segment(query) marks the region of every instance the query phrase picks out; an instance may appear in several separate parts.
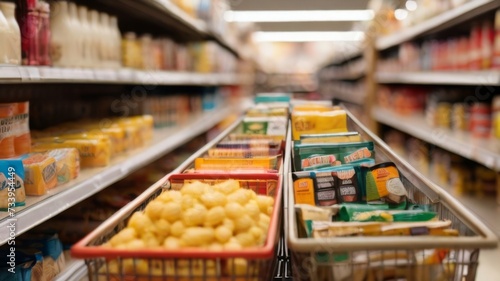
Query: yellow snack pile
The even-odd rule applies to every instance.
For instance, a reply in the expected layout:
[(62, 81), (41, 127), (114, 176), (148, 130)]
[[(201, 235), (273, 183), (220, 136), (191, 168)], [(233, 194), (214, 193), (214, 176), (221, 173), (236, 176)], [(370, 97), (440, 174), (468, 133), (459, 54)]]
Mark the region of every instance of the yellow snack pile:
[(274, 204), (274, 199), (268, 196), (258, 195), (252, 190), (240, 188), (238, 181), (230, 180), (211, 186), (198, 181), (185, 184), (180, 191), (171, 190), (165, 191), (147, 205), (143, 212), (135, 212), (128, 221), (127, 227), (118, 233), (109, 241), (108, 246), (119, 249), (132, 249), (153, 248), (176, 249), (188, 247), (199, 247), (209, 250), (239, 249), (264, 245)]
[[(249, 247), (262, 246), (265, 242), (267, 232), (269, 227), (274, 204), (274, 198), (268, 196), (258, 195), (252, 190), (241, 188), (237, 180), (228, 180), (212, 186), (198, 181), (185, 184), (180, 191), (174, 190), (165, 191), (146, 205), (144, 211), (135, 212), (130, 218), (126, 227), (115, 235), (103, 246), (118, 249), (128, 249), (132, 250), (147, 249), (154, 249), (173, 250), (196, 247), (210, 251), (225, 251), (238, 250)], [(232, 268), (233, 263), (229, 261), (223, 272), (231, 274), (235, 271), (247, 271), (247, 261), (243, 259), (235, 259), (237, 268)], [(206, 264), (212, 260), (205, 260)], [(125, 267), (124, 272), (128, 272)]]

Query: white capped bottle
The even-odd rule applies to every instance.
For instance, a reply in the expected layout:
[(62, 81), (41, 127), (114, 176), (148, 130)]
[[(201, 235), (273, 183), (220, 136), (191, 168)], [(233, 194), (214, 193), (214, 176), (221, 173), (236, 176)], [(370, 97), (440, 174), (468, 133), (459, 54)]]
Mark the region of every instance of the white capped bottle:
[(112, 37), (112, 33), (109, 22), (109, 15), (105, 13), (99, 13), (99, 28), (101, 32), (101, 38), (99, 44), (99, 51), (98, 56), (101, 62), (103, 67), (108, 68), (112, 67), (111, 62), (111, 58), (110, 56), (113, 43), (110, 39)]
[(112, 39), (114, 43), (113, 46), (113, 50), (112, 54), (114, 54), (113, 59), (113, 64), (115, 68), (121, 67), (122, 63), (122, 45), (121, 41), (122, 41), (120, 30), (119, 30), (117, 17), (111, 15), (110, 20), (110, 25), (112, 33), (113, 34)]
[(64, 1), (56, 1), (51, 7), (51, 14), (50, 25), (51, 31), (50, 52), (53, 65), (59, 67), (70, 67), (74, 66), (74, 49), (71, 44), (74, 39), (72, 35), (74, 31), (71, 26), (68, 11), (68, 2)]
[(81, 67), (87, 68), (92, 66), (92, 29), (90, 26), (88, 19), (88, 12), (87, 8), (83, 6), (78, 6), (78, 18), (81, 25), (81, 36), (83, 40), (82, 48)]
[[(10, 28), (8, 23), (2, 12), (0, 10), (0, 42), (8, 42), (10, 33)], [(9, 64), (9, 53), (7, 44), (0, 44), (0, 65)]]
[(1, 44), (7, 49), (8, 63), (11, 64), (17, 65), (21, 64), (21, 38), (20, 29), (15, 17), (15, 12), (16, 4), (9, 2), (0, 2), (0, 9), (4, 16), (8, 24), (9, 28), (9, 33), (8, 40), (5, 44)]
[(72, 40), (72, 63), (74, 67), (81, 67), (83, 58), (83, 44), (84, 38), (82, 35), (83, 29), (79, 20), (78, 15), (78, 7), (74, 2), (70, 2), (68, 6), (69, 10), (68, 24), (73, 31), (71, 36)]
[(103, 35), (103, 31), (99, 25), (99, 13), (94, 10), (90, 10), (89, 15), (89, 25), (91, 32), (90, 40), (91, 56), (91, 67), (98, 68), (103, 68), (103, 60), (100, 59), (100, 46), (102, 41), (104, 40)]

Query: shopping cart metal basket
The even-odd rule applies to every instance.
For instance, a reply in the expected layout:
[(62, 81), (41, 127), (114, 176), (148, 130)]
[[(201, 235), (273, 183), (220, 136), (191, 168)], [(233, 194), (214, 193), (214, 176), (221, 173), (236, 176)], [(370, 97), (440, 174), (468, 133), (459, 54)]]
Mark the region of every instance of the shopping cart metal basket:
[[(72, 247), (71, 252), (74, 257), (85, 259), (90, 280), (166, 280), (171, 281), (183, 280), (271, 280), (274, 274), (275, 254), (280, 235), (282, 214), (282, 174), (273, 173), (251, 174), (181, 174), (184, 170), (192, 165), (194, 159), (205, 154), (207, 150), (222, 139), (238, 125), (233, 125), (222, 134), (193, 155), (174, 171), (160, 180), (133, 201), (121, 209), (96, 229)], [(181, 181), (199, 180), (211, 183), (227, 179), (234, 179), (240, 181), (240, 186), (251, 188), (255, 190), (269, 190), (275, 199), (275, 203), (265, 244), (261, 247), (247, 248), (239, 250), (210, 252), (202, 249), (184, 249), (167, 251), (159, 249), (139, 250), (120, 250), (100, 247), (126, 226), (128, 220), (134, 212), (144, 209), (148, 202), (159, 196), (164, 189), (169, 189), (172, 183), (178, 186)]]
[[(288, 246), (291, 251), (291, 260), (294, 280), (363, 281), (398, 280), (448, 280), (452, 281), (475, 280), (478, 263), (479, 249), (497, 247), (498, 239), (491, 231), (460, 203), (442, 188), (436, 185), (416, 171), (404, 160), (396, 155), (384, 142), (370, 131), (348, 112), (348, 128), (352, 131), (358, 131), (365, 140), (375, 142), (376, 163), (391, 161), (396, 164), (403, 178), (403, 182), (409, 193), (409, 199), (420, 204), (429, 204), (441, 219), (451, 220), (453, 228), (459, 231), (460, 237), (403, 236), (379, 237), (343, 237), (318, 239), (312, 238), (299, 238), (294, 207), (293, 183), (290, 163), (285, 164), (286, 180), (284, 190), (285, 198), (285, 221)], [(290, 147), (286, 153), (290, 154)]]

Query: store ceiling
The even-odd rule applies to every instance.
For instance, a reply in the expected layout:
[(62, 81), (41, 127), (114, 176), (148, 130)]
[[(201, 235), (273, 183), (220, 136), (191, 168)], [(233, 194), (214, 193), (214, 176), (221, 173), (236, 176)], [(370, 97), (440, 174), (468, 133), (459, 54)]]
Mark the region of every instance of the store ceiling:
[[(229, 0), (232, 9), (237, 11), (260, 10), (359, 10), (366, 9), (368, 4), (369, 0), (351, 0), (347, 1), (343, 0)], [(291, 23), (257, 23), (257, 25), (261, 31), (346, 31), (351, 30), (353, 26), (353, 22), (295, 22)]]

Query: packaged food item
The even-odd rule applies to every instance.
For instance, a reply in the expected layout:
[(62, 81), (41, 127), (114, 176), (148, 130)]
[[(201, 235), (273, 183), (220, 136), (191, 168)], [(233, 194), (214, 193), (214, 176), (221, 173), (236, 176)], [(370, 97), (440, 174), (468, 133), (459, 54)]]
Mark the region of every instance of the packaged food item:
[(17, 105), (14, 103), (10, 103), (8, 104), (0, 104), (0, 158), (11, 158), (16, 156), (15, 152), (13, 130), (13, 117), (17, 109)]
[[(33, 281), (44, 281), (42, 272), (43, 268), (42, 259), (42, 252), (26, 253), (21, 249), (15, 248), (15, 251), (11, 252), (11, 246), (5, 244), (0, 247), (0, 251), (7, 254), (0, 256), (0, 280)], [(14, 260), (10, 260), (12, 256)]]
[(287, 131), (288, 119), (287, 117), (275, 116), (270, 117), (248, 117), (244, 118), (243, 123), (243, 134), (260, 134), (278, 136), (285, 136)]
[(362, 140), (360, 135), (356, 132), (345, 132), (347, 133), (324, 134), (301, 135), (298, 143), (306, 144), (307, 143), (342, 143), (361, 142)]
[(42, 269), (43, 277), (39, 280), (52, 280), (64, 269), (66, 262), (63, 253), (62, 244), (56, 233), (31, 233), (16, 240), (16, 247), (22, 249), (26, 249), (26, 251), (31, 251), (35, 250), (41, 252), (43, 256), (43, 271)]
[(362, 200), (362, 187), (358, 180), (357, 167), (347, 165), (336, 167), (335, 171), (310, 171), (296, 172), (292, 174), (295, 199), (295, 204), (306, 204), (320, 206), (329, 206), (342, 203), (354, 203)]
[(451, 224), (451, 220), (445, 220), (443, 221), (407, 222), (338, 222), (310, 221), (307, 226), (311, 228), (312, 237), (317, 238), (337, 237), (356, 236), (418, 236), (422, 235), (439, 236), (457, 236), (459, 231), (450, 228)]
[(21, 159), (0, 159), (0, 211), (6, 211), (10, 208), (17, 207), (25, 205), (26, 193), (24, 185), (25, 172), (23, 164)]
[(275, 149), (263, 148), (214, 148), (208, 150), (208, 156), (212, 158), (250, 158), (259, 157), (274, 156), (279, 154), (279, 150)]
[(80, 159), (80, 164), (82, 168), (100, 167), (109, 165), (111, 156), (111, 142), (108, 136), (104, 135), (100, 135), (92, 134), (94, 135), (81, 134), (70, 136), (72, 135), (50, 138), (35, 138), (31, 149), (36, 152), (44, 152), (44, 151), (62, 148), (75, 148), (79, 151)]
[(306, 134), (317, 134), (336, 133), (347, 132), (347, 116), (345, 111), (341, 110), (333, 110), (335, 111), (315, 112), (317, 111), (307, 112), (299, 112), (295, 111), (291, 113), (292, 135), (294, 141), (299, 140), (301, 135)]
[(269, 157), (241, 158), (217, 158), (203, 157), (195, 159), (194, 166), (195, 170), (219, 170), (223, 171), (244, 170), (279, 170), (279, 165), (278, 156), (271, 156)]
[(336, 172), (337, 184), (338, 195), (340, 203), (353, 203), (361, 201), (362, 194), (356, 171), (355, 167), (349, 166), (343, 166)]
[(475, 103), (471, 108), (471, 113), (469, 123), (469, 128), (471, 132), (474, 137), (483, 138), (487, 138), (490, 136), (492, 124), (491, 108), (490, 104), (484, 103)]
[(308, 144), (294, 143), (294, 150), (293, 152), (295, 171), (310, 170), (350, 163), (360, 160), (370, 158), (374, 158), (374, 150), (373, 142), (358, 142), (356, 143)]
[(34, 153), (21, 158), (24, 166), (25, 172), (25, 179), (24, 183), (27, 196), (28, 195), (44, 195), (50, 189), (54, 188), (57, 184), (57, 173), (56, 160), (52, 157), (39, 153)]
[(54, 158), (56, 163), (56, 169), (57, 185), (63, 184), (69, 182), (69, 181), (78, 177), (80, 170), (80, 159), (79, 154), (77, 149), (73, 148), (66, 148), (62, 149), (49, 150), (44, 154)]
[[(493, 105), (492, 103), (493, 113), (492, 117), (493, 119), (493, 134), (496, 138), (500, 139), (500, 95), (493, 97)], [(499, 37), (499, 44), (500, 46), (500, 34)], [(496, 13), (500, 15), (500, 11)], [(500, 56), (499, 59), (500, 61)]]
[(366, 183), (367, 201), (379, 200), (380, 199), (397, 204), (403, 202), (407, 196), (407, 192), (400, 178), (398, 169), (395, 164), (391, 162), (387, 162), (376, 165), (370, 168), (366, 175)]
[(22, 155), (31, 152), (31, 140), (29, 124), (29, 102), (20, 102), (16, 104), (17, 110), (14, 116), (13, 127), (14, 146), (15, 154), (18, 155)]
[(415, 222), (428, 221), (433, 219), (436, 217), (436, 213), (432, 212), (426, 212), (419, 210), (414, 211), (404, 210), (395, 211), (383, 210), (384, 211), (378, 210), (377, 211), (361, 212), (355, 212), (351, 218), (351, 221), (365, 222), (368, 221), (394, 222)]

